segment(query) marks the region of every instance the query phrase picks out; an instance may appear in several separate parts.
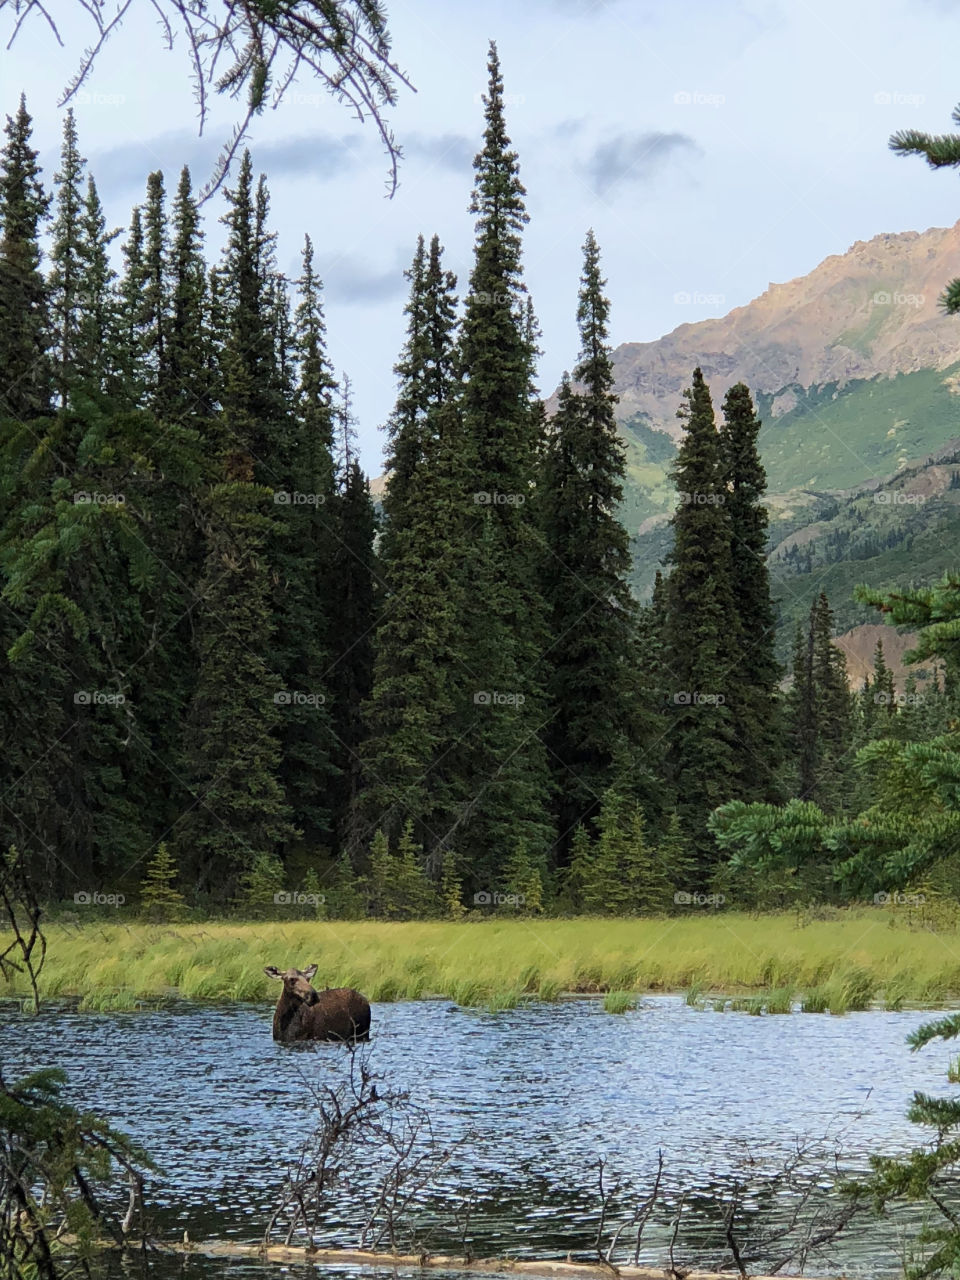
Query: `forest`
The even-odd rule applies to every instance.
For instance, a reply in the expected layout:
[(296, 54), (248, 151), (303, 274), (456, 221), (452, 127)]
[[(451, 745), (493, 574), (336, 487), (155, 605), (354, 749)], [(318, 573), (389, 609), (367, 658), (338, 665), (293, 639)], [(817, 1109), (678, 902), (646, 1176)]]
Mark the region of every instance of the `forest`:
[(618, 516), (626, 462), (615, 414), (606, 284), (596, 237), (587, 231), (576, 314), (581, 346), (549, 410), (536, 385), (539, 324), (522, 274), (526, 195), (506, 127), (500, 60), (491, 45), (485, 124), (469, 206), (476, 228), (473, 267), (460, 295), (436, 233), (413, 245), (395, 408), (386, 425), (387, 491), (377, 504), (355, 453), (349, 375), (336, 375), (327, 356), (323, 293), (307, 234), (296, 281), (279, 271), (267, 183), (245, 152), (222, 198), (225, 247), (216, 262), (205, 257), (203, 212), (186, 167), (173, 185), (155, 171), (125, 233), (109, 229), (70, 113), (52, 185), (40, 171), (25, 99), (8, 121), (0, 162), (0, 710), (3, 789), (0, 846), (25, 856), (41, 896), (52, 904), (122, 898), (156, 912), (456, 919), (469, 912), (643, 915), (725, 902), (743, 909), (868, 900), (905, 891), (957, 898), (955, 691), (957, 578), (915, 593), (860, 592), (893, 622), (919, 632), (917, 673), (899, 690), (878, 645), (872, 678), (851, 691), (828, 598), (816, 595), (785, 670), (775, 655), (779, 603), (771, 592), (759, 418), (748, 386), (733, 386), (717, 412), (699, 368), (678, 410), (685, 431), (674, 465), (673, 549), (646, 602), (631, 593), (630, 540)]

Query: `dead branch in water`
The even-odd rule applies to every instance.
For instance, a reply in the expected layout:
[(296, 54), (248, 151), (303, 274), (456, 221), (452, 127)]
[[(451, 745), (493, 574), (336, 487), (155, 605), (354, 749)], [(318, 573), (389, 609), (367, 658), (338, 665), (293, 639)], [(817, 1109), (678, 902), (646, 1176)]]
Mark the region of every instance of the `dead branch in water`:
[[(722, 1187), (707, 1198), (717, 1209), (716, 1230), (726, 1249), (707, 1264), (718, 1273), (733, 1269), (744, 1279), (753, 1266), (773, 1276), (788, 1266), (802, 1273), (809, 1258), (839, 1238), (855, 1219), (869, 1210), (863, 1198), (827, 1192), (828, 1187), (838, 1188), (845, 1182), (840, 1165), (840, 1141), (819, 1140), (798, 1143), (787, 1159), (770, 1171), (759, 1170), (755, 1157), (744, 1158), (742, 1170), (731, 1180), (729, 1193)], [(664, 1158), (659, 1151), (657, 1171), (649, 1194), (639, 1199), (632, 1213), (615, 1224), (615, 1203), (625, 1185), (621, 1176), (611, 1177), (606, 1160), (598, 1160), (598, 1222), (593, 1249), (599, 1264), (621, 1273), (626, 1262), (616, 1260), (625, 1236), (632, 1244), (631, 1263), (638, 1266), (644, 1227), (659, 1207), (662, 1224), (670, 1223), (666, 1267), (669, 1276), (685, 1277), (690, 1269), (677, 1260), (683, 1215), (694, 1199), (686, 1189), (670, 1192), (664, 1189)], [(775, 1212), (747, 1212), (747, 1204), (760, 1202)]]
[(328, 1225), (336, 1201), (347, 1195), (363, 1214), (357, 1242), (361, 1250), (377, 1250), (386, 1245), (395, 1252), (403, 1243), (424, 1247), (412, 1232), (411, 1213), (457, 1148), (442, 1149), (435, 1138), (428, 1111), (412, 1102), (407, 1092), (379, 1088), (369, 1066), (368, 1046), (349, 1047), (350, 1061), (347, 1079), (335, 1088), (325, 1085), (311, 1090), (317, 1110), (317, 1125), (289, 1175), (265, 1230), (264, 1243), (268, 1247), (279, 1234), (287, 1247), (298, 1234), (310, 1241)]

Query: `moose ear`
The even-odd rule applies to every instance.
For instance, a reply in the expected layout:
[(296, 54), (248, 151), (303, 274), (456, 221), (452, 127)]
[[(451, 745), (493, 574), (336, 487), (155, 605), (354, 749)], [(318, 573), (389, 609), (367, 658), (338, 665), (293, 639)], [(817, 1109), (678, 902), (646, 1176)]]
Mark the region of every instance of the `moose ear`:
[(280, 979), (282, 975), (278, 969), (274, 966), (269, 966), (264, 968), (264, 973), (269, 976)]
[(302, 971), (304, 977), (308, 980), (312, 979), (316, 973), (318, 968), (318, 964), (311, 964)]

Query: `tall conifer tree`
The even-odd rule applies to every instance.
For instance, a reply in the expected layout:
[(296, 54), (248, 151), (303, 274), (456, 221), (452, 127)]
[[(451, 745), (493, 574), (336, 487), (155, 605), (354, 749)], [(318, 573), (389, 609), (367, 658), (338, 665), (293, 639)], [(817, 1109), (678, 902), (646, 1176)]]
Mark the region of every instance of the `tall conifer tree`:
[(50, 326), (53, 343), (54, 377), (58, 399), (62, 405), (67, 403), (77, 377), (77, 350), (80, 340), (80, 282), (84, 254), (82, 214), (85, 202), (83, 177), (85, 162), (79, 151), (75, 120), (72, 108), (65, 116), (60, 168), (55, 175), (56, 195), (55, 218), (52, 227), (51, 270), (49, 280), (49, 304)]
[(9, 417), (23, 422), (49, 413), (51, 401), (52, 377), (49, 355), (48, 287), (41, 270), (42, 254), (39, 238), (47, 217), (50, 202), (42, 187), (36, 150), (31, 146), (32, 122), (22, 95), (16, 115), (8, 118), (5, 130), (6, 142), (0, 154), (0, 418)]
[(464, 738), (458, 767), (475, 791), (452, 837), (471, 871), (474, 886), (495, 883), (507, 851), (522, 838), (534, 862), (544, 856), (552, 842), (549, 773), (541, 733), (546, 721), (539, 660), (545, 641), (545, 608), (539, 589), (539, 560), (543, 550), (529, 502), (538, 464), (541, 418), (531, 398), (533, 331), (522, 277), (521, 236), (527, 218), (516, 156), (506, 132), (502, 80), (496, 46), (491, 45), (484, 144), (474, 163), (476, 175), (471, 211), (477, 215), (475, 253), (462, 330), (463, 413), (474, 520), (467, 574), (466, 663), (476, 683), (473, 702), (463, 699)]
[[(616, 426), (612, 358), (608, 340), (609, 302), (605, 296), (597, 243), (591, 230), (586, 239), (577, 314), (581, 348), (574, 375), (575, 390), (566, 379), (561, 387), (559, 406), (549, 430), (543, 474), (537, 497), (547, 551), (544, 568), (544, 595), (549, 608), (550, 642), (546, 655), (548, 691), (554, 716), (546, 733), (554, 773), (559, 857), (562, 862), (577, 825), (594, 816), (604, 792), (617, 780), (638, 792), (649, 807), (654, 788), (651, 770), (642, 763), (642, 748), (653, 732), (648, 713), (641, 707), (637, 642), (637, 612), (628, 581), (631, 564), (629, 537), (618, 516), (626, 470), (624, 445)], [(614, 778), (628, 758), (628, 777)]]
[(263, 266), (266, 258), (265, 191), (255, 193), (249, 152), (244, 155), (225, 219), (229, 234), (221, 269), (224, 332), (222, 410), (215, 433), (218, 476), (201, 507), (206, 551), (195, 626), (198, 672), (183, 750), (194, 804), (178, 832), (184, 859), (200, 892), (232, 895), (257, 858), (272, 857), (297, 835), (280, 779), (282, 710), (287, 692), (276, 667), (276, 545), (279, 534), (273, 499), (282, 468), (281, 443), (285, 424), (278, 400), (273, 340)]
[(731, 669), (735, 666), (740, 640), (731, 584), (730, 534), (725, 473), (709, 390), (698, 367), (679, 414), (686, 424), (674, 471), (680, 502), (673, 519), (674, 545), (670, 558), (672, 569), (667, 583), (666, 664), (673, 687), (668, 709), (669, 721), (666, 757), (668, 777), (676, 791), (678, 812), (699, 861), (701, 876), (709, 875), (715, 855), (706, 826), (707, 815), (739, 786), (737, 753), (731, 709), (727, 702)]
[(780, 798), (778, 783), (781, 753), (777, 693), (781, 672), (775, 653), (776, 613), (771, 597), (766, 559), (768, 518), (763, 501), (767, 480), (756, 445), (760, 424), (747, 385), (738, 383), (728, 391), (723, 403), (723, 421), (719, 434), (722, 465), (727, 488), (726, 505), (730, 535), (730, 585), (741, 644), (737, 664), (729, 671), (728, 695), (736, 742), (740, 799), (772, 802)]
[[(336, 613), (331, 615), (329, 686), (332, 698), (332, 712), (337, 748), (334, 760), (338, 773), (331, 788), (337, 841), (355, 859), (359, 858), (364, 831), (358, 817), (357, 800), (364, 782), (361, 752), (365, 732), (362, 709), (373, 687), (374, 635), (377, 617), (380, 577), (374, 554), (377, 519), (366, 478), (357, 462), (353, 460), (340, 478), (331, 513), (336, 549), (330, 578), (333, 598), (337, 603)], [(341, 423), (342, 431), (349, 429), (346, 423)]]
[(274, 609), (276, 620), (275, 664), (290, 697), (283, 707), (280, 728), (281, 764), (280, 777), (296, 823), (309, 847), (330, 841), (332, 815), (329, 796), (339, 747), (334, 731), (329, 681), (331, 623), (338, 623), (338, 611), (328, 589), (335, 538), (332, 527), (335, 492), (331, 447), (333, 427), (333, 380), (327, 360), (321, 284), (314, 274), (312, 245), (307, 237), (303, 254), (298, 306), (289, 331), (285, 292), (274, 287), (277, 388), (292, 410), (278, 450), (281, 473), (275, 499), (275, 532), (271, 554), (280, 585)]
[(380, 826), (393, 840), (410, 819), (431, 869), (439, 872), (445, 836), (454, 823), (464, 795), (463, 781), (451, 767), (458, 728), (458, 709), (467, 680), (462, 655), (466, 515), (463, 502), (465, 482), (456, 377), (454, 276), (443, 269), (439, 238), (434, 235), (428, 254), (421, 236), (408, 278), (410, 285), (407, 343), (396, 367), (401, 389), (389, 424), (388, 483), (379, 561), (384, 580), (384, 611), (377, 632), (373, 691), (365, 712), (369, 735), (365, 753), (369, 765), (361, 813), (370, 830)]

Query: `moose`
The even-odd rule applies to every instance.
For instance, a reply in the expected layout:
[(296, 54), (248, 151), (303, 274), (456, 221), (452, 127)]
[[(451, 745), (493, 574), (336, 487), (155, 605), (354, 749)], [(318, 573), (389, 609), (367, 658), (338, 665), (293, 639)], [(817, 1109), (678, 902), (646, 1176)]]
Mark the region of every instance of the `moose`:
[(347, 1044), (368, 1041), (371, 1018), (370, 1003), (360, 992), (347, 988), (317, 990), (310, 984), (319, 966), (313, 963), (303, 970), (292, 968), (282, 972), (273, 965), (263, 969), (268, 976), (281, 980), (283, 985), (273, 1018), (273, 1040), (283, 1043), (310, 1040), (339, 1041)]

